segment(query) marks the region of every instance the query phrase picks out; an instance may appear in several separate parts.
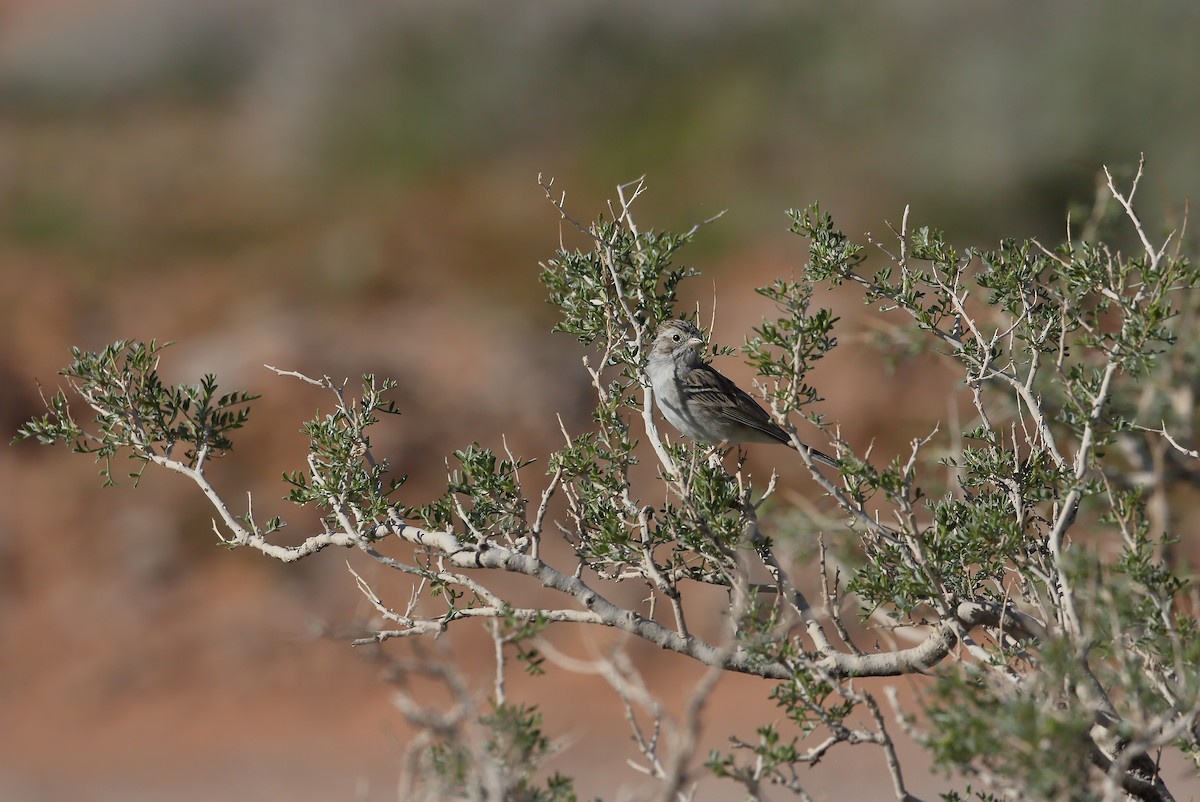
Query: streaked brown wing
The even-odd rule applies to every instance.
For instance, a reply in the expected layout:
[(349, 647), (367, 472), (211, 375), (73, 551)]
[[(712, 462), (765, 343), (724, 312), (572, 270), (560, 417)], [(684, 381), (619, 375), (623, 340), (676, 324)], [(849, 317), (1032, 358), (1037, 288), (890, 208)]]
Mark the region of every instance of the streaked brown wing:
[(706, 365), (689, 372), (684, 378), (684, 391), (693, 402), (704, 404), (715, 413), (735, 423), (746, 426), (782, 443), (790, 442), (787, 436), (771, 419), (768, 413), (756, 401), (733, 382), (710, 366)]

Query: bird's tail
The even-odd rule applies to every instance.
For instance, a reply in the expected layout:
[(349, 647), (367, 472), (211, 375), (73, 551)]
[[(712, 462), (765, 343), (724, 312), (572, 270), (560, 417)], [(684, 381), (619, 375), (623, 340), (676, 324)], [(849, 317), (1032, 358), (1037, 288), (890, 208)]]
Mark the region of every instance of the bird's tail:
[(806, 446), (812, 459), (831, 467), (836, 468), (840, 467), (838, 463), (835, 459), (815, 448)]

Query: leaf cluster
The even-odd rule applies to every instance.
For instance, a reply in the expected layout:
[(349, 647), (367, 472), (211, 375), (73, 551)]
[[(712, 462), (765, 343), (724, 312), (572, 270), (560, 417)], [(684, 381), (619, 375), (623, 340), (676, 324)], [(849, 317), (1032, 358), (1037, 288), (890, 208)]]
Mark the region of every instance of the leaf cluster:
[(400, 415), (400, 410), (385, 396), (398, 385), (395, 380), (387, 379), (377, 382), (373, 375), (363, 376), (362, 393), (357, 400), (347, 401), (340, 388), (336, 391), (339, 402), (332, 412), (317, 415), (303, 425), (302, 431), (309, 439), (309, 454), (306, 471), (285, 472), (282, 480), (291, 487), (287, 499), (298, 506), (312, 504), (325, 511), (323, 519), (328, 527), (335, 528), (345, 525), (340, 516), (351, 515), (357, 527), (370, 533), (372, 523), (380, 523), (397, 512), (392, 498), (404, 483), (407, 477), (392, 478), (388, 460), (377, 461), (372, 454), (369, 430), (380, 422), (380, 415)]
[(485, 543), (493, 534), (502, 533), (512, 538), (522, 537), (527, 531), (527, 501), (522, 492), (519, 471), (534, 460), (499, 459), (493, 451), (473, 443), (466, 448), (452, 453), (459, 466), (450, 471), (447, 491), (439, 498), (413, 511), (432, 530), (457, 532), (469, 542)]
[[(560, 311), (562, 318), (554, 330), (571, 334), (584, 344), (610, 346), (629, 334), (629, 328), (634, 322), (651, 327), (672, 316), (679, 285), (683, 280), (700, 274), (691, 267), (675, 267), (671, 261), (677, 252), (692, 239), (693, 233), (678, 234), (648, 230), (637, 230), (621, 221), (599, 217), (586, 231), (595, 246), (588, 249), (559, 249), (554, 257), (542, 265), (541, 280), (547, 290), (549, 302)], [(640, 370), (634, 343), (610, 355), (635, 370)], [(629, 310), (623, 322), (618, 312)]]
[[(229, 434), (245, 425), (251, 412), (248, 404), (259, 396), (241, 392), (219, 394), (215, 376), (205, 375), (199, 384), (171, 386), (164, 384), (158, 372), (160, 353), (169, 345), (121, 340), (95, 353), (72, 347), (72, 364), (61, 372), (73, 390), (95, 413), (92, 430), (83, 428), (73, 416), (67, 394), (60, 389), (47, 402), (48, 413), (20, 426), (16, 439), (35, 439), (42, 444), (67, 443), (78, 453), (94, 454), (107, 485), (113, 483), (111, 459), (125, 449), (131, 458), (146, 464), (154, 457), (181, 459), (188, 467), (199, 467), (209, 456), (220, 456), (233, 448)], [(144, 465), (130, 476), (140, 478)]]
[(439, 740), (431, 746), (429, 754), (435, 774), (442, 779), (445, 794), (463, 798), (474, 798), (482, 789), (478, 785), (481, 777), (503, 778), (502, 799), (518, 802), (577, 802), (573, 779), (556, 771), (539, 784), (536, 776), (539, 766), (557, 750), (543, 729), (542, 715), (536, 706), (500, 703), (479, 719), (479, 724), (486, 734), (484, 753), (486, 760), (496, 766), (494, 770), (479, 766), (466, 745), (450, 739)]

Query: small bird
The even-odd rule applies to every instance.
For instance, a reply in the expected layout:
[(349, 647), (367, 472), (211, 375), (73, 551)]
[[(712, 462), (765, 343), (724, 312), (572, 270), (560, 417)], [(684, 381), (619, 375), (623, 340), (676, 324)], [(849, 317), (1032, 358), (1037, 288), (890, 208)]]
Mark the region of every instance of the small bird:
[[(655, 397), (664, 416), (677, 430), (697, 441), (717, 446), (733, 443), (762, 442), (792, 445), (789, 435), (772, 421), (768, 413), (747, 393), (704, 361), (702, 357), (703, 335), (693, 323), (685, 320), (668, 320), (659, 326), (646, 366)], [(839, 463), (825, 454), (806, 445), (813, 459), (836, 468)]]

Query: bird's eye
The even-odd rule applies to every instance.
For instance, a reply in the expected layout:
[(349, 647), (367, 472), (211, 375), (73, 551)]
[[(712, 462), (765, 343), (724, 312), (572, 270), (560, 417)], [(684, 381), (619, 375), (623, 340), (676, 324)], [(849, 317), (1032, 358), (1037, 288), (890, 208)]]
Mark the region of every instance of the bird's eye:
[(678, 342), (681, 340), (681, 335), (677, 333), (676, 333), (672, 335), (672, 337), (673, 341)]

